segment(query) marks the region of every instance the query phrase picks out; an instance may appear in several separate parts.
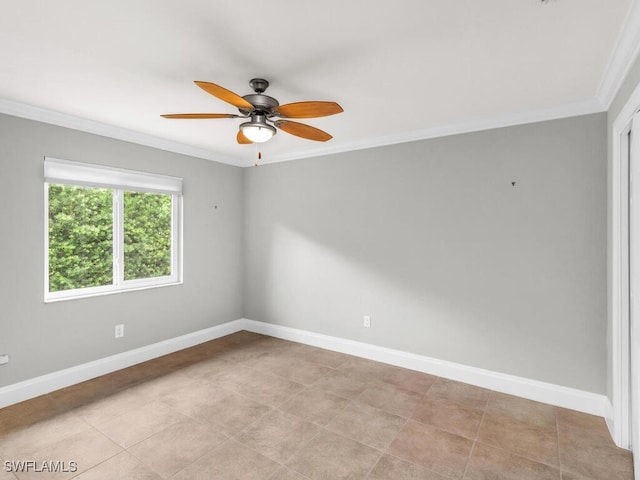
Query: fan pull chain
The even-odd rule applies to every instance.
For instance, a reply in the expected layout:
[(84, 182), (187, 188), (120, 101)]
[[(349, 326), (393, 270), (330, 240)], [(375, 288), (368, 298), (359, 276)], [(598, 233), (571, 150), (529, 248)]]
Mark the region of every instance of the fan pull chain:
[(262, 156), (261, 152), (258, 149), (258, 147), (256, 143), (255, 148), (257, 155), (257, 160), (254, 165), (255, 167), (259, 166), (259, 161), (261, 160)]

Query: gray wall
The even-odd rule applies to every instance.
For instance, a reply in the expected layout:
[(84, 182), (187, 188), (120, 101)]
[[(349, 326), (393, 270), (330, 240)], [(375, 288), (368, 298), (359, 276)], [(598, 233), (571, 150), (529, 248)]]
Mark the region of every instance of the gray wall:
[[(606, 114), (591, 115), (257, 167), (245, 171), (245, 317), (364, 342), (599, 393), (606, 392)], [(372, 315), (372, 328), (362, 328), (362, 315)]]
[[(12, 362), (0, 367), (0, 387), (9, 384), (240, 318), (243, 314), (242, 264), (243, 260), (243, 169), (0, 114), (0, 229), (0, 353), (10, 353)], [(43, 303), (44, 273), (44, 253), (43, 160), (45, 155), (55, 157), (184, 177), (184, 285), (47, 304)], [(114, 340), (114, 326), (117, 322), (125, 324), (125, 338)]]
[(611, 288), (612, 270), (612, 238), (613, 232), (612, 228), (613, 206), (613, 192), (611, 188), (613, 180), (612, 176), (613, 156), (613, 124), (635, 89), (640, 83), (640, 56), (634, 62), (612, 102), (608, 112), (608, 184), (609, 188), (608, 195), (608, 222), (607, 226), (608, 250), (608, 325), (607, 340), (608, 350), (607, 361), (608, 383), (607, 393), (611, 399), (613, 387), (612, 382), (613, 365), (612, 362), (612, 308), (612, 292)]
[[(606, 255), (606, 114), (600, 114), (243, 169), (0, 114), (0, 200), (3, 204), (0, 241), (0, 353), (10, 353), (11, 363), (0, 368), (0, 387), (9, 384), (240, 318), (249, 318), (347, 338), (601, 393), (606, 390)], [(184, 285), (48, 304), (43, 303), (43, 159), (44, 155), (184, 177)], [(126, 337), (116, 340), (112, 333), (115, 323), (125, 323)], [(372, 329), (361, 327), (364, 314), (372, 315)]]

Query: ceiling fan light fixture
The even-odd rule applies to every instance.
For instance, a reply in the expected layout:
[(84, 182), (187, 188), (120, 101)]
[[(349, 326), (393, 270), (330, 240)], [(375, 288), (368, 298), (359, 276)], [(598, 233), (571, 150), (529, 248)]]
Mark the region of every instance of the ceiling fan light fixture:
[(276, 134), (276, 129), (265, 122), (253, 121), (240, 124), (240, 129), (245, 137), (253, 143), (262, 143), (271, 139)]

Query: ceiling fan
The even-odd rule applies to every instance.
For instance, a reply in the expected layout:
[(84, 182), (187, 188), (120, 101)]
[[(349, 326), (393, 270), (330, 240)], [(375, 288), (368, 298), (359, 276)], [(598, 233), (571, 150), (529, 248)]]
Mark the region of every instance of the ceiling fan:
[(193, 82), (208, 93), (238, 108), (240, 114), (212, 113), (198, 113), (166, 114), (161, 116), (165, 118), (176, 119), (201, 119), (242, 118), (250, 120), (241, 124), (237, 136), (237, 143), (242, 144), (261, 143), (269, 140), (277, 133), (276, 128), (305, 139), (324, 142), (333, 138), (330, 134), (312, 126), (288, 120), (290, 118), (314, 118), (332, 115), (343, 112), (342, 108), (337, 102), (317, 101), (307, 101), (291, 103), (282, 105), (274, 98), (264, 94), (269, 85), (267, 79), (255, 78), (248, 83), (255, 93), (242, 96), (213, 83), (201, 81)]

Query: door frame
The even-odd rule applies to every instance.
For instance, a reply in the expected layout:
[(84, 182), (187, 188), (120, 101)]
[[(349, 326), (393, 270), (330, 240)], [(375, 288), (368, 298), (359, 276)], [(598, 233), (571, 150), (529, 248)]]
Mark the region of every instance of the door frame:
[(631, 449), (635, 459), (634, 466), (636, 479), (640, 477), (640, 465), (638, 465), (640, 436), (640, 413), (638, 406), (640, 395), (640, 365), (638, 361), (640, 340), (638, 329), (640, 316), (640, 293), (634, 294), (640, 284), (640, 110), (636, 110), (632, 119), (632, 126), (629, 158), (631, 183), (630, 184), (630, 210), (633, 216), (629, 216), (630, 233), (629, 237), (631, 247), (629, 251), (630, 255), (630, 319), (629, 325), (630, 331), (629, 337), (630, 361), (631, 376), (629, 381), (631, 389), (629, 397), (631, 408), (629, 408)]
[[(629, 294), (630, 273), (629, 252), (629, 178), (628, 135), (633, 117), (640, 108), (640, 83), (635, 89), (614, 121), (612, 128), (612, 159), (610, 185), (611, 189), (611, 295), (610, 299), (611, 329), (611, 387), (612, 417), (608, 422), (615, 443), (621, 448), (629, 448), (632, 436), (629, 395), (629, 382), (631, 353), (629, 346), (630, 339)], [(637, 443), (633, 447), (634, 458), (638, 463), (638, 447)]]

